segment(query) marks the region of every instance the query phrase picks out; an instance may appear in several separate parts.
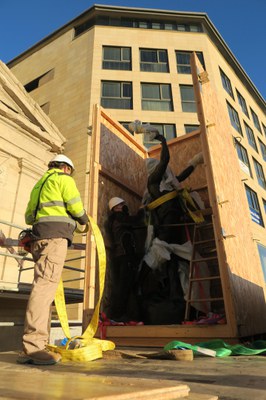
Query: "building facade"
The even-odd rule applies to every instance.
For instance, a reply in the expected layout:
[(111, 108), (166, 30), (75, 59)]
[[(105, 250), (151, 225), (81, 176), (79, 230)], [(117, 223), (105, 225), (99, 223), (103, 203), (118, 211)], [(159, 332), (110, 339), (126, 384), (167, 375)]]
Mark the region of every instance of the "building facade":
[[(129, 122), (136, 119), (156, 125), (168, 139), (188, 134), (199, 127), (190, 66), (190, 54), (195, 51), (214, 85), (216, 93), (230, 120), (232, 139), (235, 146), (235, 157), (239, 159), (239, 167), (252, 221), (252, 236), (257, 245), (265, 275), (266, 273), (266, 237), (265, 233), (266, 217), (266, 130), (265, 101), (232, 53), (206, 14), (202, 13), (182, 12), (96, 5), (91, 8), (14, 59), (8, 65), (34, 99), (43, 109), (67, 139), (65, 150), (66, 154), (73, 159), (77, 167), (77, 182), (86, 205), (89, 201), (90, 134), (92, 121), (92, 109), (94, 104), (99, 104), (109, 112), (113, 118), (126, 127)], [(144, 138), (144, 143), (147, 147), (151, 145)]]

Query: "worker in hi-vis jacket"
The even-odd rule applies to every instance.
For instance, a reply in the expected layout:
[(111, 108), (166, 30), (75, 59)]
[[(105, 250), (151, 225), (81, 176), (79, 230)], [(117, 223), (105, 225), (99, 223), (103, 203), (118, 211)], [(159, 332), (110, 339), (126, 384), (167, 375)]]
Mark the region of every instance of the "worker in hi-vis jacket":
[(72, 241), (77, 222), (85, 226), (88, 222), (88, 217), (85, 211), (75, 182), (72, 176), (74, 169), (73, 162), (67, 157), (63, 155), (56, 155), (48, 165), (48, 170), (36, 184), (32, 190), (25, 215), (26, 224), (32, 225), (33, 237), (31, 244), (31, 251), (34, 262), (34, 278), (26, 312), (23, 339), (23, 351), (17, 359), (17, 363), (29, 363), (39, 365), (50, 365), (59, 362), (61, 358), (60, 354), (46, 350), (49, 336), (48, 329), (50, 310), (61, 276), (68, 248)]

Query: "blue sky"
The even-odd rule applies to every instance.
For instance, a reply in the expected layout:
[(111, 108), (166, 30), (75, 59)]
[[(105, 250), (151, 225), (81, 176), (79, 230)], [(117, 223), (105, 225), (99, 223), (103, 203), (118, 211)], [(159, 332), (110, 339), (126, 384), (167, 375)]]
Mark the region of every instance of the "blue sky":
[(160, 1), (156, 0), (150, 1), (140, 0), (129, 1), (109, 0), (92, 2), (87, 0), (0, 0), (0, 59), (6, 63), (33, 45), (95, 4), (161, 9), (167, 10), (205, 12), (209, 17), (231, 50), (262, 96), (266, 99), (266, 53), (265, 49), (266, 35), (266, 0), (172, 0)]

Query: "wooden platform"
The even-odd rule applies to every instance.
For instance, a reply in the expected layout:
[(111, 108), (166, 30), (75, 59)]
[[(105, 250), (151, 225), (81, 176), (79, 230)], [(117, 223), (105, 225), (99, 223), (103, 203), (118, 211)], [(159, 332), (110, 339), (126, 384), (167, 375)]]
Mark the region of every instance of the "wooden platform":
[[(266, 385), (265, 370), (266, 360), (264, 356), (244, 357), (228, 357), (223, 359), (204, 357), (206, 356), (194, 357), (194, 361), (181, 361), (134, 358), (103, 358), (95, 361), (84, 363), (67, 362), (52, 366), (44, 366), (22, 365), (16, 364), (17, 352), (1, 352), (0, 357), (0, 399), (30, 400), (36, 398), (40, 400), (57, 399), (86, 400), (131, 400), (162, 399), (213, 400), (217, 399), (226, 400), (265, 400), (265, 391)], [(123, 349), (123, 351), (135, 353), (135, 350)], [(148, 351), (142, 348), (138, 352)]]

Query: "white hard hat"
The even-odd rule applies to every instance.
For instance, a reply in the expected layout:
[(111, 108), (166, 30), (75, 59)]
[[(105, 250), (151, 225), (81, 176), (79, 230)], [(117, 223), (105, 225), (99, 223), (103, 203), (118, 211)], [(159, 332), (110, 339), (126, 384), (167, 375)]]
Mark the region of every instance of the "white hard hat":
[(109, 205), (109, 209), (112, 210), (112, 208), (119, 204), (120, 204), (126, 201), (124, 201), (124, 200), (118, 197), (114, 197), (110, 199), (108, 205)]
[(70, 166), (73, 170), (75, 169), (74, 166), (73, 162), (66, 156), (62, 154), (58, 154), (60, 155), (57, 155), (50, 161), (48, 165), (53, 162), (59, 162), (64, 163)]

